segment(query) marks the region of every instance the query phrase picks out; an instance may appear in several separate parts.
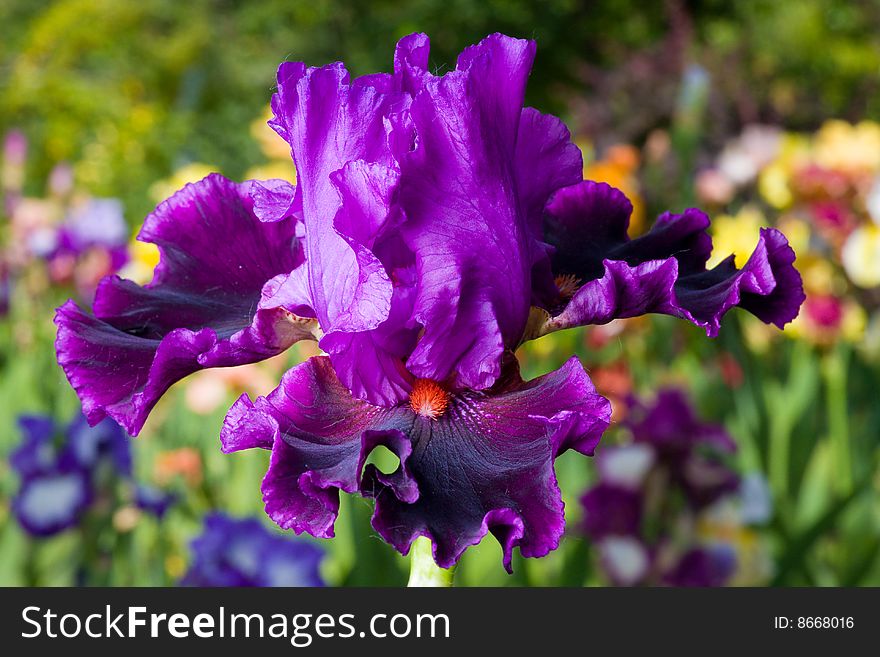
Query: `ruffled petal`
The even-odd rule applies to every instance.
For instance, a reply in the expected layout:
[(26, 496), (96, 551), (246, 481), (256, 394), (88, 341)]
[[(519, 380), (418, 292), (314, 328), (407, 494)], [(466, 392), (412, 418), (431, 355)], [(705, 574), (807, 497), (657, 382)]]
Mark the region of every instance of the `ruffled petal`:
[(251, 195), (254, 203), (253, 212), (256, 217), (265, 222), (273, 222), (291, 218), (302, 221), (301, 199), (296, 193), (296, 187), (287, 181), (276, 179), (262, 181), (256, 181), (252, 182)]
[(486, 389), (500, 376), (502, 350), (518, 342), (528, 316), (532, 251), (531, 239), (517, 194), (515, 172), (513, 163), (525, 85), (534, 54), (534, 43), (495, 35), (461, 53), (456, 70), (438, 78), (430, 78), (412, 103), (411, 121), (418, 136), (414, 150), (402, 156), (400, 191), (406, 222), (400, 227), (405, 240), (415, 254), (420, 279), (413, 317), (424, 326), (424, 334), (406, 365), (415, 376), (443, 381), (455, 372), (458, 386), (475, 389)]
[(238, 185), (216, 174), (181, 189), (148, 217), (138, 239), (159, 245), (161, 259), (151, 283), (143, 287), (117, 277), (104, 278), (96, 294), (93, 313), (86, 312), (71, 300), (58, 309), (55, 320), (58, 327), (56, 346), (58, 361), (79, 396), (90, 424), (110, 415), (132, 435), (137, 435), (155, 403), (173, 383), (198, 369), (254, 362), (278, 354), (300, 339), (312, 338), (313, 321), (293, 315), (260, 291), (274, 277), (295, 270), (302, 262), (294, 221), (262, 222), (254, 215), (249, 183)]
[[(563, 505), (553, 469), (554, 457), (569, 449), (591, 455), (610, 419), (610, 403), (598, 395), (576, 358), (553, 373), (526, 383), (514, 375), (501, 389), (488, 394), (464, 393), (451, 396), (448, 408), (436, 420), (418, 414), (407, 404), (382, 409), (353, 398), (337, 377), (327, 358), (318, 356), (288, 372), (277, 390), (253, 403), (244, 398), (235, 404), (224, 427), (224, 446), (267, 446), (272, 443), (272, 460), (262, 488), (268, 514), (283, 527), (329, 537), (338, 509), (338, 491), (358, 492), (376, 500), (373, 525), (380, 535), (404, 555), (419, 535), (429, 536), (435, 544), (434, 556), (439, 566), (450, 567), (468, 546), (478, 543), (490, 530), (502, 544), (505, 568), (510, 569), (513, 548), (518, 546), (525, 557), (543, 556), (557, 547), (564, 528)], [(382, 445), (398, 456), (400, 463), (395, 472), (385, 473), (365, 463), (373, 448)]]
[(328, 359), (321, 357), (311, 359), (287, 372), (276, 390), (252, 403), (246, 396), (239, 399), (229, 412), (221, 433), (223, 448), (226, 452), (253, 447), (272, 448), (270, 466), (262, 485), (267, 514), (281, 527), (300, 533), (304, 531), (318, 537), (331, 537), (339, 505), (338, 491), (355, 492), (358, 486), (358, 462), (361, 450), (361, 435), (370, 425), (371, 419), (379, 409), (354, 398), (338, 380)]
[(711, 338), (718, 334), (722, 317), (733, 307), (740, 306), (765, 321), (781, 328), (795, 317), (804, 298), (801, 277), (793, 266), (795, 255), (784, 236), (776, 229), (762, 229), (755, 251), (742, 269), (735, 268), (732, 256), (711, 270), (705, 268), (713, 247), (706, 231), (710, 220), (701, 211), (690, 209), (679, 215), (667, 213), (660, 217), (650, 232), (631, 241), (627, 236), (627, 227), (632, 206), (622, 193), (606, 184), (586, 181), (558, 191), (548, 206), (545, 221), (545, 239), (556, 249), (553, 258), (553, 271), (556, 276), (573, 277), (580, 286), (570, 300), (561, 298), (555, 307), (547, 307), (550, 317), (539, 334), (585, 324), (602, 324), (617, 318), (631, 317), (647, 313), (660, 313), (678, 316), (704, 328)]
[[(285, 63), (278, 70), (278, 90), (272, 101), (274, 116), (270, 124), (290, 145), (298, 174), (297, 194), (301, 195), (303, 217), (308, 237), (306, 241), (310, 293), (315, 313), (325, 333), (362, 331), (374, 328), (388, 317), (393, 287), (382, 264), (370, 249), (370, 239), (355, 231), (370, 230), (361, 223), (364, 211), (371, 212), (370, 222), (381, 223), (391, 210), (386, 206), (382, 217), (375, 216), (377, 210), (366, 189), (356, 185), (374, 163), (391, 167), (393, 161), (386, 140), (385, 117), (393, 111), (405, 108), (410, 96), (392, 90), (386, 76), (362, 78), (351, 84), (347, 70), (339, 63), (319, 68), (308, 68), (299, 63)], [(354, 161), (362, 161), (361, 165), (352, 169)], [(373, 181), (378, 185), (387, 181)]]
[(570, 133), (562, 121), (555, 116), (543, 114), (532, 108), (525, 108), (520, 118), (515, 157), (515, 170), (519, 197), (533, 237), (531, 248), (533, 305), (548, 305), (555, 299), (556, 291), (551, 265), (553, 247), (544, 243), (543, 224), (544, 209), (551, 196), (558, 190), (581, 181), (583, 168), (583, 159), (580, 149), (572, 143)]

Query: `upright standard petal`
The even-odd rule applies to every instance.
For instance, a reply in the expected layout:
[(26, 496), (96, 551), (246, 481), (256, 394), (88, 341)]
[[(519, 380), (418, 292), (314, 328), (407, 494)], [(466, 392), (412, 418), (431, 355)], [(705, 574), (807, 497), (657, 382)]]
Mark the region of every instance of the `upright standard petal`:
[[(329, 537), (338, 511), (338, 491), (358, 492), (377, 501), (372, 524), (382, 537), (405, 555), (416, 537), (426, 535), (435, 543), (435, 561), (444, 568), (453, 565), (468, 546), (476, 544), (491, 530), (503, 547), (505, 566), (509, 571), (513, 548), (519, 546), (523, 556), (543, 556), (557, 546), (564, 528), (563, 507), (553, 468), (554, 457), (569, 449), (591, 455), (610, 418), (610, 404), (596, 392), (576, 358), (559, 370), (526, 383), (513, 373), (500, 388), (486, 393), (449, 393), (430, 381), (416, 387), (409, 403), (382, 409), (353, 398), (337, 377), (328, 359), (318, 356), (288, 372), (274, 393), (252, 402), (243, 396), (230, 411), (222, 435), (225, 452), (250, 447), (272, 448), (272, 458), (262, 487), (268, 514), (283, 527)], [(396, 471), (385, 474), (372, 465), (364, 465), (371, 451), (382, 444), (400, 458)]]
[[(315, 313), (325, 333), (362, 331), (374, 328), (388, 317), (393, 286), (383, 267), (366, 242), (372, 235), (352, 234), (358, 223), (349, 217), (339, 187), (359, 172), (340, 173), (347, 164), (362, 160), (364, 168), (371, 164), (391, 165), (392, 161), (387, 147), (384, 120), (390, 112), (406, 107), (408, 95), (383, 89), (378, 80), (356, 80), (352, 85), (348, 72), (341, 63), (310, 69), (300, 63), (284, 63), (278, 70), (278, 90), (272, 100), (273, 118), (270, 124), (290, 145), (298, 174), (297, 194), (301, 200), (307, 237), (306, 244), (310, 293)], [(347, 186), (349, 203), (359, 188)]]
[(236, 184), (216, 174), (185, 187), (161, 205), (147, 218), (138, 239), (157, 244), (162, 255), (152, 282), (144, 287), (116, 277), (107, 277), (99, 286), (91, 314), (69, 300), (56, 313), (58, 361), (81, 400), (86, 417), (92, 426), (109, 415), (134, 436), (138, 433), (155, 403), (175, 381), (205, 367), (238, 365), (265, 359), (312, 335), (313, 320), (294, 316), (260, 293), (266, 283), (278, 275), (288, 273), (303, 263), (294, 220), (264, 223), (254, 215), (250, 183)]
[(419, 283), (413, 316), (424, 328), (424, 334), (406, 364), (417, 377), (444, 380), (455, 373), (459, 387), (485, 390), (500, 376), (502, 352), (518, 343), (527, 319), (531, 292), (532, 239), (517, 192), (514, 159), (526, 82), (534, 55), (534, 43), (495, 35), (462, 52), (456, 69), (442, 77), (429, 79), (411, 104), (411, 121), (417, 137), (415, 149), (402, 157), (400, 191), (406, 222), (400, 227), (405, 240), (416, 255)]
[(704, 268), (713, 248), (706, 230), (710, 221), (704, 213), (691, 208), (680, 215), (664, 213), (647, 234), (632, 240), (626, 234), (632, 206), (621, 192), (605, 184), (587, 181), (558, 191), (548, 206), (545, 221), (545, 240), (554, 247), (553, 272), (559, 280), (571, 281), (569, 294), (560, 293), (556, 304), (547, 308), (549, 317), (539, 334), (585, 324), (603, 324), (617, 318), (631, 317), (652, 312), (682, 317), (703, 328), (710, 337), (717, 335), (723, 315), (733, 307), (740, 306), (766, 322), (782, 327), (796, 316), (804, 297), (801, 278), (793, 266), (795, 255), (784, 236), (774, 229), (763, 229), (755, 250), (743, 269), (736, 269), (732, 256), (711, 270)]

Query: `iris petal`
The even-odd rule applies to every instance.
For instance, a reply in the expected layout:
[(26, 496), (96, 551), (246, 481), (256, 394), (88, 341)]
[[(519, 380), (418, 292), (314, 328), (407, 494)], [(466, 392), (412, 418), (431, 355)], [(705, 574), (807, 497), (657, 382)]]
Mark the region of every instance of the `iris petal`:
[(701, 211), (690, 209), (679, 215), (667, 213), (659, 218), (650, 232), (631, 241), (626, 234), (632, 206), (622, 193), (606, 184), (587, 181), (559, 191), (548, 205), (544, 237), (556, 249), (553, 259), (554, 274), (575, 276), (583, 283), (571, 300), (553, 311), (543, 333), (581, 325), (606, 323), (614, 319), (654, 312), (682, 317), (703, 328), (711, 338), (718, 334), (722, 317), (733, 307), (742, 307), (766, 322), (782, 327), (796, 317), (804, 297), (801, 277), (793, 266), (795, 255), (784, 236), (776, 229), (762, 229), (756, 248), (742, 270), (735, 267), (732, 256), (711, 270), (705, 268), (712, 251), (711, 240), (706, 232), (710, 220)]
[[(525, 557), (543, 556), (557, 547), (564, 528), (563, 506), (553, 467), (554, 458), (568, 449), (591, 455), (610, 418), (610, 405), (595, 390), (576, 358), (557, 371), (526, 383), (512, 374), (501, 387), (488, 393), (463, 393), (451, 396), (448, 408), (436, 419), (420, 416), (407, 404), (381, 409), (354, 398), (337, 377), (327, 357), (316, 357), (288, 372), (277, 390), (253, 403), (244, 396), (231, 409), (222, 434), (226, 452), (249, 447), (272, 448), (272, 458), (262, 489), (268, 514), (283, 527), (329, 537), (339, 508), (338, 491), (356, 492), (376, 500), (373, 525), (380, 535), (404, 555), (419, 535), (429, 536), (435, 544), (435, 560), (445, 568), (455, 563), (468, 546), (478, 543), (490, 530), (502, 544), (505, 568), (510, 569), (513, 548), (518, 546)], [(396, 454), (400, 462), (395, 472), (384, 473), (366, 462), (371, 451), (380, 444)]]
[(294, 220), (264, 223), (254, 215), (249, 183), (237, 184), (215, 174), (185, 187), (149, 215), (138, 238), (158, 245), (162, 256), (151, 283), (143, 287), (117, 277), (108, 277), (99, 285), (92, 314), (69, 300), (56, 313), (58, 361), (82, 401), (84, 413), (92, 425), (109, 415), (134, 436), (140, 431), (152, 407), (173, 383), (199, 369), (255, 362), (280, 353), (296, 341), (312, 337), (310, 321), (293, 316), (272, 301), (272, 295), (261, 295), (264, 285), (277, 275), (289, 273), (303, 263)]

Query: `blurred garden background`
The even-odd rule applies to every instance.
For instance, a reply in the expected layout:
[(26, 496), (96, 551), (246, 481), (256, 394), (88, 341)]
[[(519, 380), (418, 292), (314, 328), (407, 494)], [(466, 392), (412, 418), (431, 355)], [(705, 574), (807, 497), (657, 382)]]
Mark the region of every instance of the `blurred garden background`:
[[(0, 136), (3, 140), (0, 230), (0, 585), (308, 584), (397, 586), (406, 582), (407, 562), (373, 534), (368, 501), (344, 495), (336, 539), (324, 542), (280, 533), (264, 515), (259, 490), (266, 453), (220, 454), (218, 434), (225, 412), (238, 394), (267, 394), (286, 368), (316, 353), (301, 343), (280, 357), (256, 365), (197, 373), (174, 387), (133, 441), (106, 424), (89, 431), (54, 355), (54, 308), (71, 296), (88, 304), (99, 278), (112, 272), (147, 283), (158, 254), (132, 239), (147, 212), (176, 189), (215, 170), (233, 179), (296, 178), (285, 144), (265, 126), (276, 67), (284, 59), (320, 64), (343, 59), (355, 75), (390, 69), (395, 41), (410, 32), (425, 31), (432, 37), (432, 67), (443, 72), (462, 48), (495, 31), (537, 40), (538, 54), (527, 93), (528, 104), (563, 117), (585, 154), (585, 177), (622, 188), (636, 206), (630, 234), (640, 234), (661, 210), (700, 206), (712, 215), (717, 261), (730, 253), (747, 258), (763, 226), (780, 226), (792, 242), (808, 296), (799, 318), (780, 333), (737, 311), (712, 341), (699, 329), (668, 317), (652, 316), (547, 336), (520, 350), (526, 378), (555, 369), (574, 351), (614, 406), (614, 421), (595, 460), (567, 453), (556, 464), (569, 525), (561, 548), (544, 559), (514, 558), (514, 575), (503, 572), (498, 545), (490, 539), (465, 554), (455, 579), (458, 585), (532, 586), (689, 583), (670, 574), (699, 547), (727, 560), (709, 583), (733, 585), (880, 585), (880, 82), (880, 0), (616, 1), (436, 0), (391, 1), (73, 0), (0, 2)], [(611, 534), (590, 520), (591, 507), (618, 508), (603, 498), (602, 449), (646, 441), (651, 405), (659, 390), (682, 396), (698, 420), (675, 427), (693, 442), (694, 459), (720, 478), (713, 499), (692, 503), (677, 460), (664, 474), (659, 456), (640, 496), (645, 510), (639, 528)], [(696, 436), (705, 424), (720, 426), (734, 441), (714, 455)], [(658, 551), (670, 562), (661, 573), (640, 573), (640, 554)], [(256, 576), (252, 561), (267, 552), (287, 561)]]

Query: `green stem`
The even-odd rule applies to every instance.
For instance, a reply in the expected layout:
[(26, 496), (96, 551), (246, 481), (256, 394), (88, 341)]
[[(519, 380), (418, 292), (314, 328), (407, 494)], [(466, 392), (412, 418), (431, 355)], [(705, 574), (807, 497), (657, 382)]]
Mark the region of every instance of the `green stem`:
[(410, 559), (411, 567), (408, 587), (453, 587), (453, 582), (455, 567), (444, 569), (437, 566), (433, 558), (431, 541), (426, 537), (419, 537), (413, 542), (410, 553)]
[(852, 462), (851, 458), (847, 402), (847, 376), (848, 354), (845, 346), (839, 344), (835, 349), (827, 354), (823, 370), (826, 386), (826, 406), (829, 422), (830, 443), (833, 456), (836, 486), (838, 494), (845, 495), (852, 489)]

